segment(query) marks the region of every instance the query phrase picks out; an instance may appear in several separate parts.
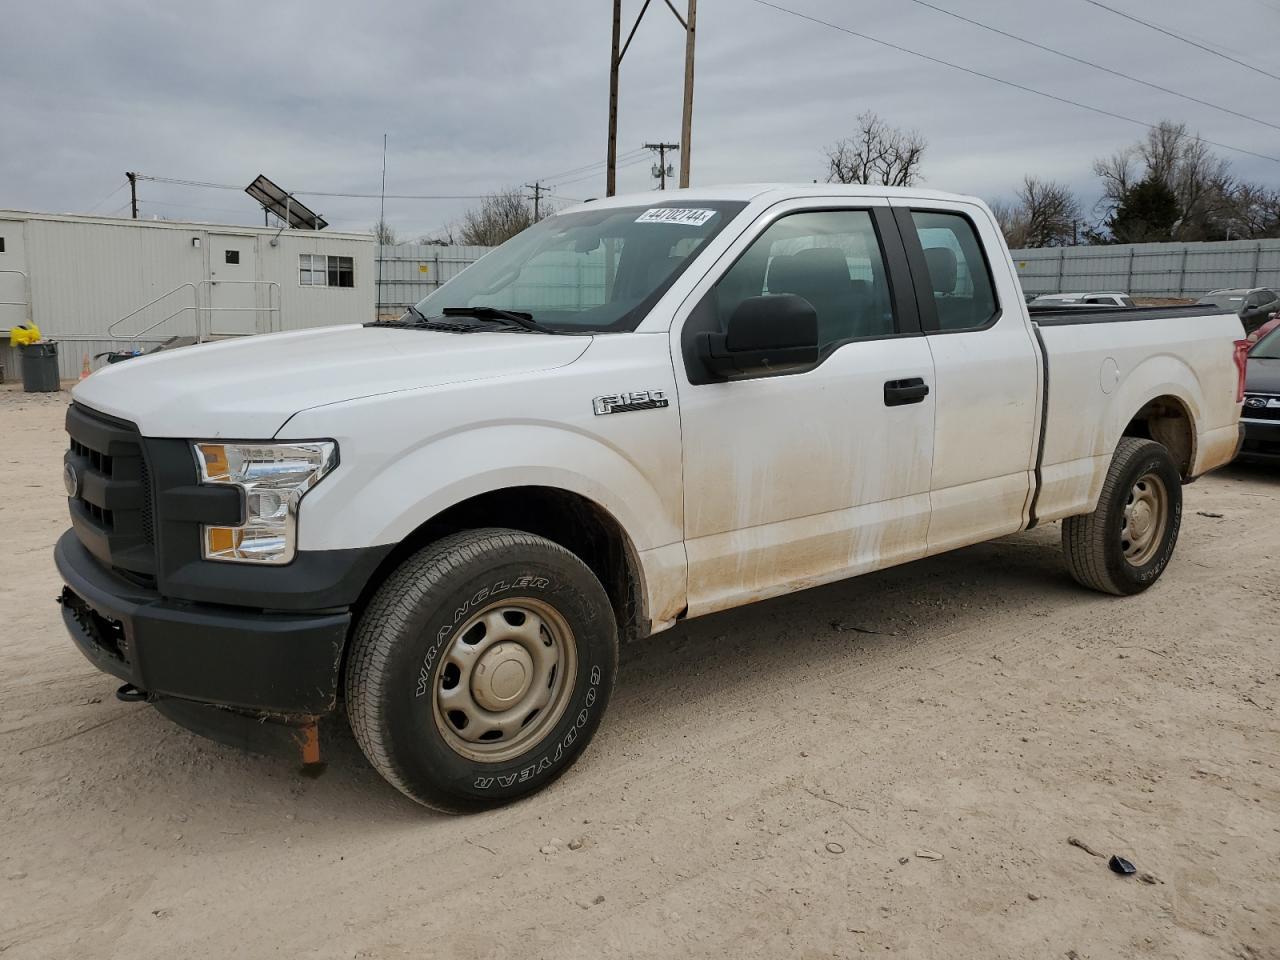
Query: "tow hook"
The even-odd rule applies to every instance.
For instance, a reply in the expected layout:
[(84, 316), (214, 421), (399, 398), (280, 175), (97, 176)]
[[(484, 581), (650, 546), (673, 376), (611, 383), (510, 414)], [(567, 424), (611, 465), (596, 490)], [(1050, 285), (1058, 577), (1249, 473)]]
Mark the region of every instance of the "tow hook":
[(300, 751), (302, 763), (302, 771), (305, 775), (316, 777), (323, 773), (326, 766), (321, 759), (317, 718), (309, 717), (295, 729), (293, 739)]
[(126, 683), (117, 689), (115, 696), (119, 701), (128, 703), (145, 702), (149, 697), (147, 691), (142, 690), (131, 683)]

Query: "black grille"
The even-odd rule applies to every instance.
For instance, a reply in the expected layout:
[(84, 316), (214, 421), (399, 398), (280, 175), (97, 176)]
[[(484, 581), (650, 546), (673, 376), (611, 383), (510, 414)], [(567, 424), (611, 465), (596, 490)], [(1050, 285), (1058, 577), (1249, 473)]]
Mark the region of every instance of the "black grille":
[(154, 533), (153, 500), (149, 470), (144, 456), (141, 462), (141, 481), (145, 492), (141, 514), (142, 530), (146, 542), (154, 547), (155, 540)]
[(68, 500), (73, 527), (84, 546), (106, 565), (124, 572), (149, 577), (154, 575), (156, 566), (152, 490), (141, 438), (135, 425), (103, 415), (77, 404), (68, 409), (66, 425), (71, 441), (64, 459), (68, 469), (68, 480), (74, 479), (74, 493)]
[[(1270, 405), (1280, 403), (1280, 396), (1260, 394), (1247, 394), (1241, 413), (1242, 417), (1247, 419), (1280, 421), (1280, 406)], [(1258, 401), (1268, 405), (1254, 406)]]

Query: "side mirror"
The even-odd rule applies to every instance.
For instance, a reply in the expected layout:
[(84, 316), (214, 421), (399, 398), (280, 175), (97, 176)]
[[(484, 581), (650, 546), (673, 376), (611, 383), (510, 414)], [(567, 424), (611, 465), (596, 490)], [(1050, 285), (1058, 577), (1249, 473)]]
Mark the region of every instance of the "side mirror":
[(716, 376), (729, 377), (736, 374), (816, 363), (818, 356), (818, 327), (816, 310), (808, 300), (793, 294), (751, 296), (737, 305), (724, 332), (705, 332), (699, 335), (699, 355), (705, 367)]

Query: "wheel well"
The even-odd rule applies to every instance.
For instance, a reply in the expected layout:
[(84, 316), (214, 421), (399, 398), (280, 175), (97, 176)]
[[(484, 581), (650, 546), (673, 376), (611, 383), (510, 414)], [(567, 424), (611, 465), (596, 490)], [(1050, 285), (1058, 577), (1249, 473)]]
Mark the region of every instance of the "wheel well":
[(1161, 443), (1169, 450), (1184, 480), (1190, 477), (1194, 461), (1195, 447), (1195, 434), (1193, 420), (1185, 405), (1178, 398), (1166, 395), (1154, 399), (1145, 404), (1130, 421), (1123, 431), (1123, 436), (1146, 438)]
[(571, 492), (548, 487), (526, 486), (491, 491), (458, 503), (419, 526), (386, 557), (370, 579), (354, 611), (357, 616), (384, 578), (409, 555), (437, 539), (464, 530), (485, 527), (503, 527), (543, 536), (573, 553), (593, 571), (607, 592), (617, 620), (620, 640), (641, 638), (649, 632), (639, 562), (628, 536), (614, 517), (597, 503)]

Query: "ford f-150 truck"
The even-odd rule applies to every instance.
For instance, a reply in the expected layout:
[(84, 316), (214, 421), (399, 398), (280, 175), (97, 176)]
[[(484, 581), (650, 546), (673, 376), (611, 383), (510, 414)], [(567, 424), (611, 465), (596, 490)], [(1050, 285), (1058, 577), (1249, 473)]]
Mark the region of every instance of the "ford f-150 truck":
[(542, 788), (570, 766), (597, 730), (615, 682), (618, 644), (704, 615), (1060, 521), (1068, 571), (1082, 585), (1119, 596), (1147, 589), (1167, 569), (1180, 528), (1181, 485), (1231, 460), (1239, 447), (1243, 355), (1239, 318), (1206, 307), (1028, 312), (1000, 230), (980, 200), (922, 190), (808, 185), (693, 190), (616, 198), (579, 205), (539, 222), (447, 282), (399, 319), (218, 342), (130, 360), (95, 373), (73, 391), (64, 474), (72, 525), (55, 546), (65, 623), (90, 661), (126, 682), (121, 692), (200, 730), (233, 737), (237, 725), (284, 726), (315, 760), (318, 720), (344, 706), (356, 738), (376, 770), (407, 795), (434, 808), (462, 812), (501, 803)]

